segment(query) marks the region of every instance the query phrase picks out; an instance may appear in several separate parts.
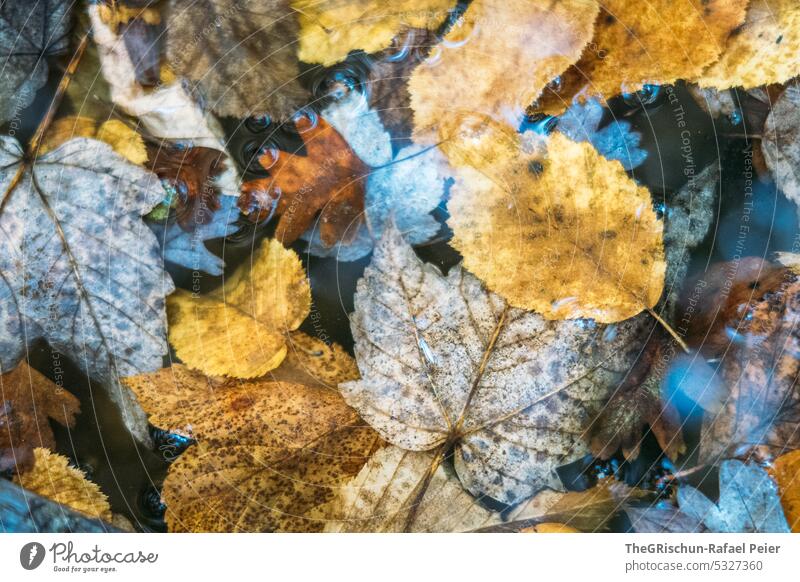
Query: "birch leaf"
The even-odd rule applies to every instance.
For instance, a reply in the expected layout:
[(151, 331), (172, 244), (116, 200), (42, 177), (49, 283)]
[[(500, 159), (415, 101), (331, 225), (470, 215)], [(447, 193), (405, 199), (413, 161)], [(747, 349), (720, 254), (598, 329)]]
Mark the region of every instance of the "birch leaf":
[(299, 82), (300, 72), (294, 39), (299, 35), (299, 24), (288, 0), (174, 0), (169, 5), (166, 18), (167, 42), (167, 57), (175, 73), (192, 81), (199, 87), (211, 109), (220, 115), (240, 118), (267, 114), (277, 119), (287, 120), (310, 100), (310, 95)]
[(15, 369), (0, 375), (0, 472), (12, 471), (23, 472), (32, 467), (34, 460), (34, 447), (55, 448), (56, 444), (49, 420), (53, 420), (66, 427), (73, 427), (75, 420), (75, 416), (80, 410), (80, 404), (77, 398), (67, 391), (53, 382), (23, 361)]
[(652, 209), (649, 191), (630, 180), (619, 163), (606, 160), (588, 143), (576, 143), (557, 133), (549, 137), (544, 165), (539, 164), (539, 155), (525, 152), (517, 136), (509, 134), (497, 125), (477, 123), (466, 127), (458, 140), (444, 146), (452, 164), (460, 166), (451, 193), (449, 226), (454, 230), (453, 246), (464, 255), (464, 265), (514, 306), (535, 310), (549, 319), (588, 317), (601, 322), (621, 321), (657, 304), (662, 293), (665, 269), (661, 223)]
[(4, 2), (0, 8), (0, 96), (0, 124), (18, 116), (20, 111), (31, 104), (38, 90), (46, 83), (48, 76), (47, 58), (64, 53), (69, 47), (69, 33), (73, 2), (66, 0), (42, 0), (33, 4), (26, 2)]
[(720, 485), (720, 501), (716, 504), (692, 486), (681, 486), (678, 491), (678, 504), (682, 512), (699, 521), (712, 533), (789, 533), (790, 530), (782, 509), (777, 487), (766, 472), (755, 464), (748, 464), (735, 460), (728, 460), (721, 464), (719, 481)]
[[(545, 0), (473, 0), (462, 17), (444, 37), (441, 51), (436, 51), (412, 73), (409, 88), (414, 116), (415, 138), (435, 143), (448, 137), (436, 132), (441, 120), (471, 114), (478, 114), (513, 123), (539, 95), (546, 84), (577, 60), (591, 36), (599, 5), (593, 0), (565, 0), (555, 3)], [(509, 71), (522, 72), (510, 76)]]
[(709, 67), (697, 80), (699, 87), (713, 87), (720, 90), (735, 87), (751, 88), (776, 83), (783, 83), (800, 74), (800, 65), (796, 56), (800, 48), (800, 5), (794, 0), (750, 0), (745, 22), (730, 37), (724, 47), (724, 51), (719, 60)]
[(253, 378), (262, 376), (279, 365), (287, 355), (287, 334), (297, 329), (309, 313), (311, 299), (309, 285), (299, 258), (293, 251), (284, 248), (278, 241), (265, 239), (249, 264), (242, 265), (225, 283), (222, 288), (201, 297), (181, 289), (168, 298), (168, 305), (170, 326), (169, 339), (179, 357), (187, 366), (211, 375)]
[(476, 496), (486, 495), (512, 505), (547, 486), (561, 486), (553, 471), (559, 465), (578, 459), (586, 452), (585, 431), (594, 412), (636, 357), (635, 341), (642, 322), (635, 319), (619, 325), (617, 336), (607, 343), (601, 340), (604, 326), (585, 321), (547, 321), (539, 315), (510, 307), (501, 297), (487, 291), (475, 277), (458, 266), (446, 277), (433, 267), (420, 262), (395, 228), (388, 227), (357, 290), (351, 327), (355, 340), (355, 353), (362, 379), (339, 386), (347, 402), (390, 443), (409, 451), (434, 451), (433, 459), (439, 459), (451, 446), (455, 446), (455, 471), (466, 489)]
[(390, 3), (377, 0), (292, 0), (291, 5), (297, 12), (300, 25), (299, 58), (305, 62), (329, 66), (344, 60), (351, 51), (362, 50), (367, 53), (374, 53), (389, 47), (393, 39), (405, 28), (434, 29), (444, 22), (456, 0), (396, 0)]
[(127, 379), (126, 383), (134, 390), (156, 426), (189, 434), (198, 441), (171, 465), (162, 492), (168, 507), (166, 519), (171, 531), (251, 532), (258, 531), (317, 531), (322, 528), (326, 505), (343, 482), (357, 473), (380, 440), (374, 431), (366, 427), (335, 391), (328, 388), (266, 380), (244, 382), (215, 380), (175, 365), (156, 373)]
[(89, 516), (108, 521), (112, 520), (112, 512), (106, 496), (95, 483), (88, 480), (83, 472), (70, 466), (68, 458), (43, 448), (35, 448), (34, 453), (36, 461), (33, 469), (21, 475), (14, 478), (14, 482), (32, 492), (67, 506)]
[[(158, 369), (167, 350), (166, 337), (165, 297), (174, 287), (163, 271), (156, 240), (140, 218), (164, 197), (164, 192), (155, 175), (128, 163), (103, 142), (77, 137), (38, 159), (34, 165), (23, 167), (20, 181), (8, 194), (0, 215), (0, 242), (7, 251), (0, 255), (0, 296), (3, 306), (0, 311), (0, 369), (13, 369), (23, 356), (26, 347), (39, 338), (46, 339), (52, 348), (67, 356), (93, 378), (114, 382), (118, 377)], [(18, 142), (5, 136), (0, 143), (0, 191), (7, 191), (24, 157)], [(125, 411), (125, 392), (111, 388), (108, 393)]]

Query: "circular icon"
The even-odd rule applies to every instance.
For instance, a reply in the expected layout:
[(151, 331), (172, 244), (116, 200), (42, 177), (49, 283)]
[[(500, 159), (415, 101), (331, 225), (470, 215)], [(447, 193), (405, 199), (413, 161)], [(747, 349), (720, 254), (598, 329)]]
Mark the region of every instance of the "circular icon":
[(43, 545), (37, 542), (30, 542), (23, 546), (20, 552), (20, 562), (23, 568), (27, 570), (33, 570), (40, 566), (45, 557), (45, 549)]

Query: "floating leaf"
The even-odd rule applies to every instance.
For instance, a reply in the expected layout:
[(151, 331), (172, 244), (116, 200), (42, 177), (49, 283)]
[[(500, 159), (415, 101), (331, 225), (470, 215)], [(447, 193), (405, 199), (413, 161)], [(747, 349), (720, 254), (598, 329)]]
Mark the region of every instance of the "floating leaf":
[(166, 518), (171, 531), (319, 531), (323, 526), (328, 504), (339, 486), (359, 471), (380, 440), (374, 431), (365, 426), (334, 390), (322, 387), (261, 380), (247, 382), (215, 380), (175, 365), (155, 373), (125, 380), (137, 395), (155, 425), (192, 435), (198, 442), (184, 453), (171, 465), (162, 493), (168, 507)]
[(253, 378), (261, 376), (280, 365), (287, 353), (287, 334), (297, 329), (309, 313), (311, 299), (309, 285), (299, 258), (293, 251), (284, 248), (278, 241), (265, 239), (249, 264), (242, 265), (220, 288), (207, 295), (197, 295), (181, 289), (169, 297), (168, 306), (170, 326), (169, 339), (178, 357), (188, 366), (213, 376), (230, 376), (238, 378)]
[(449, 136), (434, 132), (442, 120), (477, 114), (515, 124), (528, 105), (538, 97), (546, 84), (577, 60), (591, 36), (599, 5), (593, 0), (565, 0), (555, 3), (548, 0), (473, 0), (461, 19), (445, 36), (440, 51), (436, 51), (414, 71), (409, 82), (416, 137), (435, 143)]
[(297, 12), (300, 25), (299, 56), (301, 61), (329, 66), (345, 59), (351, 51), (361, 50), (367, 53), (374, 53), (389, 47), (392, 41), (403, 28), (434, 29), (444, 22), (456, 0), (396, 0), (390, 3), (377, 0), (292, 0), (291, 5)]
[(46, 83), (48, 76), (47, 58), (64, 53), (69, 47), (69, 32), (73, 2), (65, 0), (42, 2), (4, 2), (0, 8), (0, 96), (0, 124), (13, 119), (17, 121), (21, 111), (32, 103), (37, 91)]
[[(752, 88), (773, 83), (782, 83), (800, 74), (800, 65), (796, 57), (800, 46), (800, 5), (794, 0), (750, 0), (744, 24), (730, 35), (720, 59), (708, 68), (697, 80), (699, 87), (715, 87), (719, 90), (734, 87)], [(690, 53), (694, 55), (694, 43)]]
[(106, 496), (96, 484), (87, 479), (85, 474), (80, 470), (70, 466), (68, 458), (43, 448), (34, 448), (35, 464), (33, 469), (14, 478), (14, 482), (32, 492), (72, 508), (89, 516), (108, 521), (112, 519), (111, 509)]
[(7, 471), (24, 472), (32, 466), (34, 461), (34, 447), (55, 448), (56, 444), (52, 430), (48, 421), (51, 419), (66, 427), (72, 427), (80, 410), (80, 403), (73, 395), (41, 374), (23, 361), (14, 369), (0, 376), (0, 474)]
[(542, 166), (537, 155), (524, 152), (518, 139), (497, 126), (478, 122), (471, 126), (465, 124), (460, 139), (445, 147), (451, 162), (459, 167), (448, 208), (452, 218), (447, 222), (454, 232), (453, 246), (464, 255), (464, 264), (493, 290), (506, 298), (512, 305), (537, 311), (550, 319), (588, 317), (601, 322), (621, 321), (657, 304), (662, 292), (665, 268), (662, 240), (662, 224), (652, 209), (649, 191), (630, 180), (619, 163), (606, 160), (587, 143), (576, 143), (557, 133), (548, 138), (547, 157)]
[(788, 533), (790, 530), (782, 509), (777, 487), (766, 472), (755, 464), (746, 464), (740, 461), (730, 460), (721, 464), (719, 481), (720, 487), (719, 503), (715, 504), (699, 491), (688, 485), (680, 487), (678, 491), (678, 503), (681, 511), (690, 517), (702, 522), (709, 531), (715, 533)]
[(638, 346), (629, 346), (641, 331), (639, 320), (620, 324), (615, 338), (602, 342), (603, 327), (587, 321), (547, 321), (539, 315), (510, 307), (502, 298), (487, 291), (473, 275), (456, 266), (446, 278), (432, 266), (421, 263), (396, 229), (390, 226), (377, 246), (371, 262), (358, 286), (351, 328), (356, 342), (355, 353), (363, 379), (339, 385), (345, 399), (389, 442), (408, 451), (435, 451), (434, 460), (454, 445), (455, 469), (465, 488), (476, 496), (486, 495), (508, 504), (518, 503), (546, 486), (561, 486), (553, 470), (559, 465), (579, 459), (586, 451), (585, 432), (592, 415), (637, 356)]
[(782, 455), (776, 459), (773, 465), (768, 470), (777, 483), (780, 493), (782, 506), (792, 531), (800, 534), (800, 450), (795, 450)]

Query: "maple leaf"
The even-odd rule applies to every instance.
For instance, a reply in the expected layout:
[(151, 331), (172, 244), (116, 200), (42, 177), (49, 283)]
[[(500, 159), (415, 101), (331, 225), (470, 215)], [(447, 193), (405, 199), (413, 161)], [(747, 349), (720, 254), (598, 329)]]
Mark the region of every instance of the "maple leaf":
[[(169, 5), (166, 17), (167, 43), (167, 57), (172, 68), (177, 74), (196, 83), (211, 109), (220, 115), (240, 118), (267, 114), (277, 119), (289, 119), (311, 99), (308, 91), (301, 85), (299, 64), (293, 39), (299, 36), (299, 24), (288, 0), (173, 0)], [(201, 20), (196, 17), (198, 13), (205, 15)]]
[[(777, 186), (784, 194), (788, 198), (796, 204), (800, 204), (800, 146), (798, 142), (800, 136), (800, 86), (789, 86), (773, 105), (764, 125), (761, 143), (761, 147), (767, 166), (773, 175)], [(800, 11), (798, 11), (798, 25), (800, 25)]]
[(513, 308), (500, 297), (487, 291), (473, 275), (456, 266), (446, 278), (431, 265), (422, 264), (395, 228), (389, 226), (375, 250), (372, 261), (358, 287), (351, 327), (355, 341), (355, 354), (363, 379), (339, 385), (346, 401), (389, 442), (410, 451), (435, 451), (433, 458), (440, 460), (452, 446), (455, 450), (455, 469), (465, 488), (476, 496), (486, 495), (512, 505), (547, 486), (560, 487), (554, 468), (576, 459), (586, 452), (585, 432), (592, 415), (637, 356), (638, 347), (629, 346), (641, 331), (641, 322), (634, 320), (620, 324), (616, 337), (602, 341), (604, 327), (585, 320), (548, 321), (536, 314)]
[(313, 223), (319, 212), (319, 230), (322, 243), (329, 247), (342, 238), (351, 239), (357, 231), (364, 209), (364, 179), (369, 167), (358, 158), (339, 133), (322, 118), (315, 124), (305, 128), (306, 121), (298, 121), (307, 154), (270, 151), (260, 157), (260, 164), (269, 169), (270, 177), (243, 183), (240, 208), (258, 222), (273, 212), (280, 217), (275, 233), (276, 239), (288, 246), (300, 237)]
[(306, 63), (317, 63), (328, 66), (345, 59), (351, 51), (362, 50), (367, 53), (377, 52), (389, 47), (392, 41), (403, 28), (434, 29), (444, 22), (455, 4), (455, 0), (398, 0), (388, 3), (377, 0), (292, 0), (291, 5), (297, 11), (300, 26), (299, 43), (299, 58)]
[(780, 493), (782, 507), (792, 532), (800, 534), (800, 450), (795, 450), (782, 455), (776, 459), (768, 471), (777, 483)]
[[(0, 143), (0, 188), (5, 194), (0, 210), (0, 231), (5, 252), (0, 257), (0, 296), (4, 300), (0, 315), (0, 369), (14, 369), (31, 343), (43, 337), (52, 348), (66, 355), (93, 378), (114, 382), (120, 376), (158, 369), (167, 350), (166, 336), (165, 298), (174, 288), (162, 268), (157, 241), (140, 219), (165, 195), (155, 175), (128, 163), (103, 142), (79, 137), (38, 158), (31, 167), (24, 160), (22, 149), (13, 138), (2, 137)], [(110, 389), (110, 398), (122, 406), (128, 422), (135, 422), (126, 410), (124, 390)]]
[[(432, 55), (412, 73), (409, 83), (412, 107), (414, 111), (415, 139), (437, 142), (448, 137), (434, 132), (442, 120), (458, 118), (466, 114), (481, 114), (497, 120), (518, 119), (529, 104), (537, 98), (546, 84), (577, 60), (591, 36), (599, 5), (592, 0), (566, 0), (556, 3), (545, 0), (474, 0), (461, 18), (444, 37), (441, 50)], [(519, 75), (509, 75), (509, 71), (525, 71)]]
[(20, 475), (14, 476), (14, 482), (32, 492), (62, 504), (87, 515), (108, 521), (112, 520), (112, 512), (106, 496), (96, 484), (87, 479), (86, 475), (79, 469), (69, 466), (69, 458), (42, 448), (34, 448), (35, 462), (34, 468)]
[[(365, 425), (334, 390), (317, 384), (303, 384), (263, 379), (247, 382), (227, 381), (209, 378), (177, 365), (155, 373), (126, 379), (125, 383), (135, 392), (155, 425), (190, 434), (197, 442), (179, 457), (170, 467), (162, 493), (168, 507), (166, 519), (171, 531), (319, 531), (326, 517), (326, 505), (344, 480), (356, 474), (380, 441), (376, 433)], [(353, 377), (344, 372), (336, 380)]]
[(299, 258), (294, 251), (286, 249), (277, 241), (264, 239), (260, 248), (253, 256), (250, 265), (243, 265), (218, 289), (207, 295), (200, 296), (181, 289), (168, 298), (169, 339), (180, 359), (190, 367), (211, 375), (250, 378), (261, 376), (280, 365), (287, 353), (287, 334), (297, 329), (309, 313), (311, 300), (309, 284)]
[(0, 8), (0, 60), (3, 64), (0, 74), (0, 124), (19, 116), (20, 111), (31, 104), (38, 90), (46, 83), (48, 76), (47, 57), (62, 54), (68, 49), (72, 2), (65, 0), (43, 0), (34, 4), (14, 2), (4, 2)]
[(692, 80), (719, 57), (726, 39), (744, 20), (748, 0), (708, 0), (699, 5), (696, 0), (653, 0), (645, 4), (631, 0), (604, 0), (597, 19), (593, 39), (579, 61), (562, 75), (558, 84), (545, 92), (537, 108), (547, 113), (558, 114), (569, 106), (575, 97), (584, 99), (593, 95), (605, 100), (625, 92), (633, 92), (640, 89), (646, 84), (670, 84), (679, 79)]
[(603, 322), (621, 321), (657, 304), (662, 293), (665, 269), (662, 241), (662, 225), (652, 208), (649, 191), (630, 180), (619, 163), (606, 160), (589, 144), (573, 142), (557, 132), (547, 139), (547, 157), (542, 165), (539, 152), (528, 153), (517, 135), (508, 133), (502, 126), (479, 119), (462, 122), (457, 139), (442, 145), (452, 164), (458, 167), (448, 206), (454, 236), (451, 244), (464, 255), (464, 266), (486, 282), (490, 289), (504, 296), (512, 305), (537, 311), (549, 319), (587, 317)]
[(752, 453), (765, 458), (772, 458), (774, 454), (800, 447), (800, 435), (796, 429), (799, 421), (800, 401), (797, 386), (798, 364), (797, 355), (800, 351), (800, 335), (796, 327), (800, 282), (796, 273), (790, 269), (777, 267), (756, 258), (717, 265), (708, 271), (700, 284), (689, 285), (688, 300), (704, 306), (703, 312), (693, 320), (688, 337), (690, 344), (697, 347), (705, 358), (717, 361), (723, 393), (709, 401), (723, 403), (722, 407), (711, 408), (704, 417), (699, 454), (700, 463), (712, 463), (722, 457)]
[(720, 493), (718, 504), (714, 503), (699, 491), (691, 486), (685, 485), (678, 489), (677, 500), (681, 512), (702, 523), (711, 533), (786, 533), (790, 531), (780, 503), (777, 486), (763, 469), (752, 463), (747, 464), (736, 460), (728, 460), (721, 463), (719, 479)]
[(32, 467), (34, 460), (33, 447), (55, 448), (54, 436), (48, 420), (51, 419), (66, 427), (72, 427), (80, 410), (80, 403), (73, 395), (54, 383), (23, 361), (15, 369), (0, 375), (0, 474), (8, 471), (23, 472)]
[(720, 90), (738, 86), (747, 89), (774, 83), (782, 83), (800, 74), (800, 69), (796, 57), (800, 44), (800, 5), (794, 0), (750, 0), (744, 24), (731, 34), (724, 46), (721, 57), (695, 80), (700, 87), (714, 87)]

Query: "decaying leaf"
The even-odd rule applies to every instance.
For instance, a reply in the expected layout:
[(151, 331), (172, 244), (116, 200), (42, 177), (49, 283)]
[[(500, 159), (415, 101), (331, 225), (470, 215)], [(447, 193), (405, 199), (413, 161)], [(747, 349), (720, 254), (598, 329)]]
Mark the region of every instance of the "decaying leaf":
[(719, 60), (696, 79), (699, 86), (721, 89), (740, 87), (747, 89), (774, 83), (782, 83), (800, 74), (800, 65), (796, 56), (800, 47), (800, 5), (794, 0), (750, 0), (745, 22), (730, 35)]
[(678, 508), (666, 501), (662, 501), (655, 505), (646, 506), (626, 505), (624, 509), (631, 523), (632, 531), (639, 533), (699, 533), (706, 530), (702, 523), (702, 518), (693, 517), (681, 512)]
[[(800, 86), (789, 86), (773, 105), (764, 125), (761, 147), (767, 166), (774, 177), (777, 187), (793, 202), (800, 205)], [(800, 9), (798, 9), (798, 27), (800, 27)], [(798, 37), (798, 44), (800, 49), (800, 37)]]
[(545, 93), (538, 108), (548, 113), (557, 114), (569, 107), (575, 97), (583, 99), (589, 96), (596, 96), (605, 100), (625, 92), (635, 92), (647, 84), (670, 84), (679, 79), (691, 80), (701, 74), (706, 67), (717, 60), (729, 35), (744, 21), (748, 0), (653, 0), (643, 3), (633, 0), (604, 0), (595, 27), (594, 37), (579, 61), (562, 76), (559, 83)]
[(540, 155), (524, 151), (519, 140), (499, 126), (478, 120), (473, 124), (463, 123), (458, 141), (443, 145), (452, 165), (459, 166), (451, 193), (449, 226), (454, 230), (453, 246), (464, 255), (464, 265), (515, 306), (534, 310), (550, 319), (588, 317), (600, 322), (621, 321), (655, 305), (661, 296), (666, 268), (662, 243), (662, 223), (653, 211), (649, 191), (631, 180), (618, 162), (607, 161), (588, 143), (576, 143), (557, 133), (549, 136), (545, 164), (539, 163)]
[(142, 165), (147, 161), (148, 156), (143, 139), (136, 131), (121, 121), (116, 119), (109, 120), (99, 125), (93, 119), (80, 116), (66, 116), (55, 121), (47, 133), (37, 154), (42, 155), (58, 147), (71, 139), (78, 137), (93, 138), (107, 143), (119, 154), (133, 164)]
[(87, 479), (84, 473), (79, 469), (69, 466), (69, 459), (63, 456), (43, 448), (34, 448), (35, 462), (34, 468), (24, 474), (15, 476), (14, 482), (30, 491), (81, 512), (89, 516), (108, 521), (112, 520), (112, 512), (106, 496), (96, 484)]
[(445, 36), (438, 50), (413, 72), (409, 84), (414, 115), (415, 137), (433, 143), (449, 138), (439, 127), (440, 121), (471, 115), (483, 115), (515, 125), (528, 105), (534, 101), (549, 82), (577, 60), (591, 36), (599, 6), (595, 0), (565, 0), (555, 3), (548, 0), (474, 0), (461, 18)]
[(363, 423), (334, 390), (323, 387), (262, 380), (247, 382), (214, 380), (177, 365), (152, 374), (126, 379), (157, 426), (189, 434), (198, 441), (171, 465), (162, 493), (168, 508), (166, 519), (171, 531), (215, 531), (238, 532), (271, 531), (319, 531), (327, 518), (326, 506), (342, 483), (357, 473), (369, 456), (381, 444), (378, 435)]
[(209, 107), (221, 116), (244, 117), (267, 114), (277, 119), (289, 119), (310, 100), (309, 94), (299, 81), (300, 72), (294, 39), (298, 37), (299, 27), (296, 15), (288, 0), (172, 0), (166, 14), (167, 46), (167, 57), (174, 72), (196, 83), (201, 90)]
[(556, 523), (541, 523), (522, 530), (521, 533), (580, 533), (580, 530), (564, 524)]
[(34, 461), (34, 447), (55, 448), (55, 440), (49, 421), (51, 419), (66, 427), (72, 427), (80, 410), (80, 403), (73, 395), (41, 374), (23, 361), (14, 369), (0, 376), (0, 474), (8, 471), (24, 472), (32, 466)]
[(704, 418), (700, 446), (700, 463), (713, 463), (722, 458), (753, 453), (768, 459), (787, 450), (800, 448), (800, 432), (796, 429), (800, 418), (800, 394), (797, 381), (800, 349), (800, 334), (796, 326), (800, 297), (800, 276), (789, 268), (780, 268), (756, 258), (748, 258), (740, 261), (720, 264), (706, 274), (703, 280), (689, 287), (686, 303), (703, 304), (703, 311), (693, 319), (688, 339), (706, 359), (722, 360), (717, 364), (724, 391), (716, 400), (724, 403), (721, 409), (710, 409)]
[(389, 47), (393, 39), (405, 28), (434, 29), (444, 22), (456, 0), (396, 0), (390, 3), (379, 0), (291, 0), (292, 8), (297, 11), (300, 26), (299, 43), (299, 59), (305, 62), (328, 66), (345, 59), (351, 51), (361, 50), (367, 53), (374, 53)]
[(100, 3), (98, 8), (102, 20), (124, 39), (126, 47), (134, 63), (137, 82), (145, 86), (155, 86), (159, 80), (162, 40), (164, 35), (159, 8), (148, 6), (146, 2), (140, 6), (136, 4), (129, 6), (123, 3), (110, 0), (107, 4)]
[(681, 511), (690, 517), (702, 522), (709, 531), (715, 533), (788, 533), (790, 530), (782, 509), (777, 486), (763, 469), (752, 463), (747, 464), (736, 460), (728, 460), (721, 464), (719, 480), (720, 488), (719, 502), (715, 504), (699, 491), (688, 485), (678, 488), (678, 503)]
[[(0, 368), (10, 370), (21, 360), (27, 346), (39, 338), (45, 338), (52, 348), (67, 356), (92, 377), (114, 383), (118, 377), (159, 369), (167, 352), (165, 298), (174, 288), (163, 270), (157, 240), (140, 219), (165, 196), (156, 176), (127, 162), (103, 142), (84, 138), (73, 139), (38, 159), (33, 167), (23, 166), (20, 183), (9, 191), (14, 176), (24, 162), (22, 149), (13, 138), (3, 137), (0, 146), (0, 191), (7, 192), (0, 213), (0, 241), (6, 252), (0, 254)], [(108, 395), (121, 406), (130, 427), (135, 421), (125, 404), (125, 392), (112, 387)]]
[(0, 8), (0, 99), (0, 124), (18, 117), (21, 111), (30, 105), (39, 89), (46, 83), (48, 75), (47, 58), (65, 52), (69, 46), (69, 32), (73, 2), (69, 0), (44, 0), (37, 2), (4, 2)]
[[(269, 169), (270, 177), (243, 183), (240, 208), (257, 222), (274, 213), (280, 217), (275, 234), (276, 239), (288, 247), (313, 225), (318, 213), (320, 240), (328, 248), (341, 239), (350, 240), (358, 230), (364, 209), (364, 178), (369, 169), (348, 145), (338, 132), (322, 118), (316, 124), (301, 130), (307, 155), (271, 150), (261, 156), (259, 160), (262, 166)], [(307, 124), (306, 120), (297, 123)]]
[(181, 289), (168, 298), (169, 327), (169, 339), (178, 356), (187, 366), (214, 376), (229, 376), (239, 378), (253, 378), (261, 376), (280, 365), (287, 353), (287, 334), (297, 329), (309, 313), (311, 300), (309, 284), (299, 258), (294, 251), (286, 249), (277, 241), (265, 239), (249, 264), (242, 265), (220, 288), (207, 295), (197, 295)]
[(782, 507), (790, 527), (794, 533), (800, 533), (800, 450), (794, 450), (778, 457), (768, 471), (777, 483), (780, 494)]
[(433, 451), (432, 459), (440, 459), (453, 446), (455, 470), (464, 487), (476, 496), (485, 495), (509, 504), (520, 502), (546, 486), (561, 487), (553, 469), (585, 454), (588, 422), (638, 354), (634, 339), (641, 332), (639, 319), (618, 324), (616, 335), (603, 342), (604, 327), (585, 320), (549, 321), (536, 314), (511, 307), (499, 296), (487, 291), (473, 275), (456, 266), (446, 278), (433, 266), (422, 263), (394, 227), (388, 227), (375, 250), (372, 261), (358, 287), (351, 327), (356, 342), (355, 351), (362, 379), (339, 385), (346, 401), (389, 442), (408, 451)]

